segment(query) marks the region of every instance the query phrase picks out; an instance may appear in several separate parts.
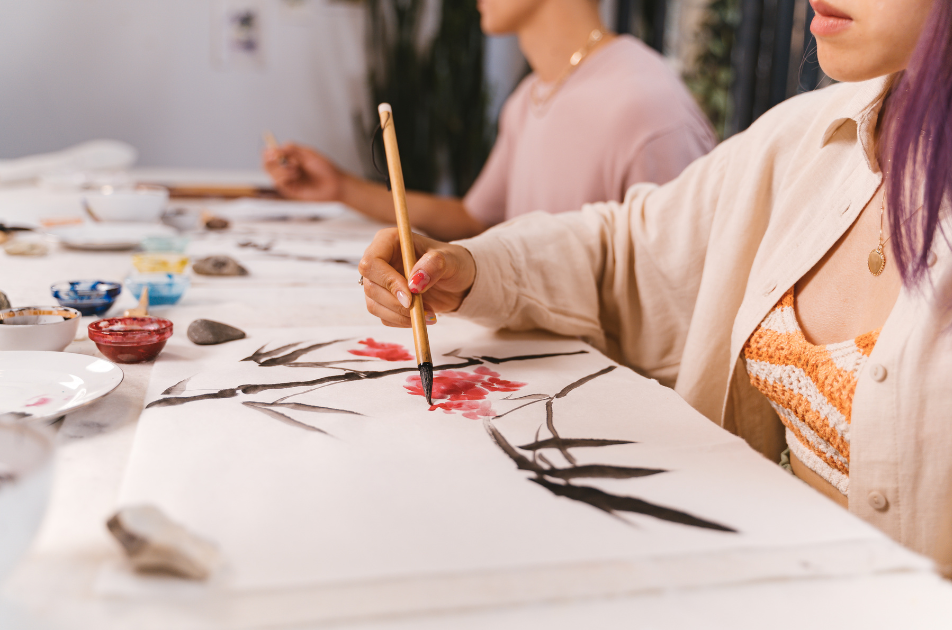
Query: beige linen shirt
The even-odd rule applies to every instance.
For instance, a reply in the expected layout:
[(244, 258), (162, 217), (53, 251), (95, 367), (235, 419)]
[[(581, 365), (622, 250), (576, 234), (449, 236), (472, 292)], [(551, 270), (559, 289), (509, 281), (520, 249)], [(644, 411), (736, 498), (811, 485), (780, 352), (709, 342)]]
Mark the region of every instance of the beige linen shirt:
[[(872, 146), (885, 79), (841, 85), (793, 98), (765, 114), (747, 131), (727, 141), (665, 186), (642, 184), (631, 187), (622, 203), (591, 204), (579, 211), (552, 216), (538, 213), (521, 217), (462, 243), (478, 263), (476, 281), (458, 313), (486, 325), (518, 329), (541, 328), (565, 335), (580, 336), (623, 363), (670, 386), (698, 410), (776, 462), (784, 445), (784, 428), (764, 397), (750, 385), (741, 357), (743, 344), (787, 289), (816, 265), (851, 225), (876, 192), (882, 177)], [(942, 307), (952, 300), (952, 256), (939, 236), (929, 283), (917, 289), (903, 288), (859, 379), (852, 408), (849, 510), (915, 550), (936, 556), (936, 534), (945, 526), (952, 481), (952, 310)]]

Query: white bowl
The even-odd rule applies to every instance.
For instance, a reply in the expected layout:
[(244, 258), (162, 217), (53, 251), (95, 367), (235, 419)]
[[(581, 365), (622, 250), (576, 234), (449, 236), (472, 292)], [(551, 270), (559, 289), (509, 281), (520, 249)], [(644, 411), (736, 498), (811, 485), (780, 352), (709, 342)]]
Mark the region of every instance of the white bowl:
[(24, 425), (9, 423), (0, 423), (0, 581), (7, 576), (26, 552), (42, 520), (50, 493), (53, 469), (53, 444), (48, 434), (43, 430)]
[(157, 224), (150, 224), (139, 222), (104, 222), (98, 223), (90, 222), (80, 225), (72, 225), (49, 229), (48, 233), (57, 237), (64, 246), (71, 249), (102, 251), (119, 251), (135, 249), (145, 238), (176, 236), (176, 230), (168, 226)]
[(81, 312), (72, 308), (57, 306), (35, 306), (0, 310), (0, 350), (30, 350), (63, 351), (74, 339), (81, 320)]
[(110, 186), (104, 186), (96, 191), (83, 193), (83, 199), (99, 219), (108, 221), (157, 222), (168, 203), (169, 197), (168, 189), (158, 186), (149, 185), (132, 188), (117, 188)]

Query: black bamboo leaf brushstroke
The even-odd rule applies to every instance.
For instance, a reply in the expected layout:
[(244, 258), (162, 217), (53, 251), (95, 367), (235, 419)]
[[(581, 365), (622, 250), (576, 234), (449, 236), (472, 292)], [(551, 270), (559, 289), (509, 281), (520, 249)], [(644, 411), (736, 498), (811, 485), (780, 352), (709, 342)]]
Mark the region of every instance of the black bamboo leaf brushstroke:
[(493, 419), (498, 419), (524, 408), (536, 403), (540, 402), (544, 400), (550, 400), (550, 397), (546, 396), (541, 397), (543, 398), (538, 398), (517, 407), (501, 414), (496, 415)]
[(345, 359), (343, 360), (320, 362), (296, 362), (285, 364), (284, 367), (301, 368), (321, 368), (336, 367), (343, 370), (348, 370), (348, 368), (338, 367), (344, 363), (377, 362), (372, 359)]
[(562, 469), (554, 468), (545, 471), (545, 476), (566, 480), (581, 478), (599, 478), (626, 479), (644, 477), (666, 472), (666, 470), (649, 468), (615, 466), (610, 465), (595, 464), (591, 465), (580, 465)]
[(579, 351), (559, 353), (554, 353), (531, 355), (527, 355), (508, 357), (496, 358), (498, 357), (480, 356), (478, 358), (493, 364), (500, 364), (512, 361), (519, 361), (537, 359), (588, 354), (588, 350), (579, 350)]
[(738, 533), (735, 529), (710, 521), (696, 517), (688, 513), (658, 505), (632, 497), (613, 495), (592, 487), (553, 483), (541, 478), (533, 478), (529, 480), (547, 489), (555, 495), (586, 503), (610, 514), (617, 512), (628, 512), (641, 514), (670, 522), (701, 528), (731, 533)]
[(327, 435), (333, 437), (330, 433), (321, 429), (298, 421), (276, 410), (269, 408), (270, 405), (258, 403), (251, 401), (245, 401), (242, 404), (258, 411), (268, 416), (291, 426)]
[(483, 419), (483, 425), (496, 445), (502, 450), (515, 462), (518, 469), (536, 473), (540, 475), (544, 473), (546, 469), (517, 452), (502, 435), (492, 424), (489, 419)]
[(264, 245), (249, 241), (239, 242), (237, 247), (255, 249), (270, 257), (288, 259), (309, 262), (321, 262), (348, 265), (356, 267), (360, 261), (351, 259), (339, 258), (331, 258), (282, 252), (271, 251), (275, 243), (272, 241)]
[(240, 360), (241, 361), (253, 361), (258, 363), (260, 359), (264, 359), (278, 355), (291, 348), (292, 348), (297, 346), (304, 342), (297, 342), (285, 345), (270, 351), (262, 352), (268, 344), (266, 344), (257, 350), (250, 356)]
[[(240, 394), (257, 394), (265, 391), (320, 386), (348, 382), (377, 379), (404, 373), (418, 373), (418, 368), (414, 366), (381, 371), (349, 371), (343, 374), (332, 375), (306, 381), (297, 381), (282, 383), (260, 384), (246, 384), (233, 388), (222, 389), (217, 392), (193, 396), (161, 398), (148, 403), (144, 408), (175, 406), (197, 401), (224, 398), (232, 398)], [(462, 369), (482, 364), (482, 360), (475, 358), (466, 358), (463, 362), (434, 366), (434, 371), (454, 369)], [(578, 352), (544, 355), (528, 355), (504, 360), (528, 360), (544, 357), (578, 354)], [(260, 359), (266, 353), (256, 353)], [(296, 346), (300, 344), (291, 344), (284, 348)], [(337, 340), (326, 344), (339, 342), (344, 340)]]
[[(230, 398), (235, 396), (239, 393), (246, 394), (255, 394), (271, 390), (292, 389), (300, 387), (309, 387), (366, 380), (372, 380), (405, 373), (418, 373), (418, 368), (414, 366), (381, 371), (357, 372), (347, 372), (343, 374), (331, 375), (311, 380), (281, 383), (241, 385), (235, 388), (223, 389), (216, 393), (185, 397), (175, 397), (158, 399), (149, 403), (145, 408), (171, 406), (175, 406), (191, 402), (219, 398)], [(446, 364), (434, 367), (434, 371), (438, 371), (450, 369), (461, 369), (481, 364), (478, 359), (468, 359), (464, 362), (453, 364)]]
[(609, 366), (599, 371), (586, 376), (568, 385), (559, 392), (546, 400), (546, 426), (555, 441), (554, 445), (568, 462), (574, 466), (577, 462), (571, 454), (566, 446), (562, 443), (561, 438), (554, 425), (554, 403), (555, 399), (564, 398), (572, 391), (598, 377), (615, 370), (618, 366)]
[(240, 248), (250, 248), (255, 249), (261, 251), (268, 251), (274, 246), (275, 242), (272, 240), (265, 244), (261, 244), (253, 241), (243, 241), (236, 244)]
[[(734, 529), (692, 515), (672, 508), (658, 505), (633, 497), (612, 494), (593, 487), (574, 485), (570, 480), (580, 478), (605, 478), (628, 479), (663, 473), (666, 470), (602, 465), (579, 465), (568, 455), (568, 448), (586, 446), (605, 446), (632, 442), (617, 440), (597, 440), (580, 438), (566, 439), (559, 436), (554, 425), (553, 400), (564, 397), (573, 390), (598, 377), (614, 370), (618, 366), (611, 366), (576, 381), (546, 400), (546, 426), (553, 437), (540, 442), (538, 430), (533, 443), (518, 448), (532, 452), (532, 460), (519, 453), (492, 424), (492, 420), (487, 418), (482, 422), (494, 443), (521, 469), (535, 474), (531, 481), (545, 488), (555, 495), (588, 504), (618, 519), (618, 512), (628, 512), (642, 514), (666, 521), (700, 528), (736, 533)], [(556, 468), (540, 451), (546, 448), (556, 448), (573, 465), (569, 468)], [(558, 479), (564, 483), (556, 483), (549, 479)], [(540, 462), (549, 468), (544, 468)]]
[[(560, 436), (554, 426), (554, 399), (551, 398), (546, 401), (545, 410), (546, 408), (546, 426), (553, 438), (560, 441)], [(558, 450), (569, 463), (574, 466), (577, 462), (566, 447), (559, 445)]]
[(638, 442), (622, 440), (598, 439), (588, 438), (551, 438), (516, 447), (522, 450), (528, 450), (532, 451), (549, 448), (559, 449), (564, 448), (587, 447), (600, 447), (618, 445), (636, 444)]
[(145, 406), (145, 408), (170, 406), (175, 406), (191, 402), (196, 402), (206, 400), (212, 400), (232, 398), (238, 395), (239, 391), (237, 388), (225, 389), (212, 393), (190, 396), (178, 396), (156, 399)]
[(614, 371), (619, 366), (614, 365), (604, 368), (604, 369), (590, 375), (584, 377), (570, 384), (554, 396), (555, 399), (563, 398), (572, 391), (598, 377)]
[(256, 361), (260, 367), (270, 367), (289, 364), (295, 361), (302, 356), (315, 350), (346, 340), (347, 339), (338, 339), (327, 342), (322, 342), (303, 347), (283, 355), (269, 358), (262, 361)]
[(271, 408), (281, 408), (316, 413), (326, 413), (343, 414), (363, 416), (363, 414), (352, 411), (293, 402), (288, 403), (284, 402), (263, 403), (257, 402), (252, 406)]
[(162, 392), (161, 395), (178, 395), (184, 393), (187, 389), (187, 383), (193, 377), (189, 377), (171, 386)]

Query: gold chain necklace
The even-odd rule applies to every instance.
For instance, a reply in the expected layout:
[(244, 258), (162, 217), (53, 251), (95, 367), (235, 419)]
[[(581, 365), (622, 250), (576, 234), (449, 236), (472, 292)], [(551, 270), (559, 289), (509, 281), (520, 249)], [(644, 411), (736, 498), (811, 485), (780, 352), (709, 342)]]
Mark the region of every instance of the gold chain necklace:
[(879, 238), (879, 243), (877, 247), (870, 252), (868, 256), (868, 268), (871, 274), (878, 277), (884, 271), (886, 264), (886, 257), (884, 251), (884, 245), (891, 237), (887, 238), (885, 242), (883, 239), (883, 229), (884, 209), (886, 194), (886, 190), (884, 185), (881, 207)]
[[(890, 240), (891, 235), (883, 241), (883, 231), (884, 211), (886, 195), (886, 190), (884, 185), (881, 205), (879, 239), (879, 244), (875, 249), (871, 250), (868, 256), (868, 268), (871, 274), (878, 277), (885, 269), (887, 260), (885, 255), (884, 248), (885, 244)], [(917, 210), (907, 217), (902, 222), (903, 224), (910, 220), (924, 207), (920, 206)]]
[(530, 102), (534, 112), (539, 116), (543, 113), (547, 104), (558, 91), (562, 85), (577, 67), (604, 38), (606, 34), (599, 28), (592, 30), (585, 45), (570, 56), (569, 66), (556, 80), (550, 89), (542, 95), (539, 94), (540, 79), (534, 82), (530, 91)]

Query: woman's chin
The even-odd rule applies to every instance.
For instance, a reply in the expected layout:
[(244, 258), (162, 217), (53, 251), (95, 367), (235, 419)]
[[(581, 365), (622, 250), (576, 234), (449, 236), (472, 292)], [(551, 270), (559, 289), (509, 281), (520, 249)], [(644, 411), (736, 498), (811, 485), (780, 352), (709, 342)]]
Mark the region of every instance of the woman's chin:
[(818, 50), (819, 64), (825, 75), (839, 82), (859, 82), (869, 80), (899, 71), (902, 68), (895, 68), (885, 67), (889, 64), (871, 63), (870, 56), (859, 52), (842, 52), (824, 51), (821, 45)]

